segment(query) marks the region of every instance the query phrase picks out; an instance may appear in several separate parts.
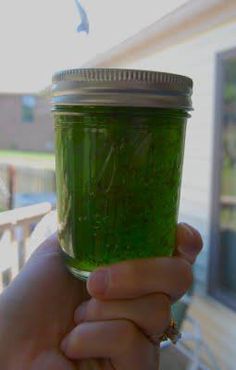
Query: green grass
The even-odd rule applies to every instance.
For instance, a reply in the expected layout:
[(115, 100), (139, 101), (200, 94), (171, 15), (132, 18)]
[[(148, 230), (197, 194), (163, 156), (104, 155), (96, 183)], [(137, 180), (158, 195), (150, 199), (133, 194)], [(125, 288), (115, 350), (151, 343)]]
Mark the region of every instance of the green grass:
[(36, 152), (24, 151), (4, 150), (0, 150), (0, 164), (4, 164), (21, 165), (32, 167), (30, 166), (36, 166), (41, 168), (54, 169), (55, 167), (55, 155), (52, 153)]
[(54, 160), (54, 155), (53, 153), (35, 152), (26, 151), (0, 150), (0, 158), (23, 158), (35, 160)]

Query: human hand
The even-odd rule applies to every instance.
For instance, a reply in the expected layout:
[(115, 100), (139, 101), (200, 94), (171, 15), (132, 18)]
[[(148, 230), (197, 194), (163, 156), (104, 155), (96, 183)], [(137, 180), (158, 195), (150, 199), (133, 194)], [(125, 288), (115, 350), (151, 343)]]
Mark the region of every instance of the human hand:
[[(5, 370), (44, 370), (59, 369), (68, 370), (81, 369), (82, 361), (69, 360), (60, 349), (60, 344), (65, 334), (71, 331), (74, 326), (73, 316), (75, 309), (84, 299), (84, 286), (82, 282), (72, 277), (65, 268), (60, 255), (57, 239), (53, 237), (45, 242), (35, 253), (15, 280), (4, 292), (0, 298), (0, 359), (1, 367)], [(175, 254), (180, 254), (180, 246), (187, 248), (185, 258), (193, 260), (200, 248), (200, 241), (193, 234), (189, 239), (185, 237), (181, 226), (177, 235), (178, 247)], [(116, 293), (122, 300), (132, 286), (128, 284), (127, 288), (123, 279), (124, 284), (119, 287)], [(138, 317), (139, 307), (136, 303), (133, 314), (131, 304), (129, 314), (132, 322), (138, 321), (139, 318), (132, 320), (132, 316)], [(137, 353), (136, 343), (129, 342), (130, 338), (127, 334), (127, 353), (134, 345), (134, 358)], [(139, 355), (145, 359), (147, 345), (146, 338), (139, 339), (145, 341), (144, 351)], [(109, 347), (103, 357), (110, 358)], [(90, 279), (89, 290), (93, 294), (93, 285)], [(124, 316), (117, 312), (114, 305), (114, 316)], [(89, 343), (91, 352), (97, 348)], [(157, 310), (153, 307), (156, 316), (160, 309), (159, 304)], [(121, 324), (121, 334), (126, 324)], [(107, 292), (108, 296), (112, 293), (114, 289)], [(132, 267), (127, 269), (127, 273), (132, 271)], [(137, 330), (135, 326), (132, 333), (135, 334)], [(113, 339), (113, 343), (117, 343), (117, 338)], [(192, 245), (191, 259), (189, 252)], [(114, 297), (109, 301), (112, 305)], [(139, 287), (134, 296), (138, 295)], [(103, 336), (98, 342), (103, 342)], [(134, 342), (137, 335), (133, 335)], [(92, 353), (87, 357), (94, 357)], [(152, 367), (145, 366), (145, 370)], [(146, 261), (140, 262), (141, 266)], [(141, 320), (138, 325), (142, 326)], [(152, 352), (151, 346), (148, 351)], [(124, 355), (121, 350), (121, 357)], [(106, 366), (107, 361), (103, 362)], [(144, 310), (144, 318), (146, 314)], [(135, 283), (135, 276), (133, 282)]]
[(62, 343), (62, 349), (68, 358), (75, 359), (99, 358), (100, 369), (106, 370), (128, 370), (132, 369), (139, 370), (157, 370), (159, 361), (159, 339), (154, 346), (151, 337), (160, 338), (170, 321), (171, 304), (180, 298), (188, 289), (192, 282), (191, 265), (195, 260), (202, 247), (202, 241), (198, 232), (188, 225), (180, 224), (177, 230), (177, 241), (174, 257), (168, 258), (153, 258), (145, 260), (139, 260), (127, 261), (104, 268), (100, 268), (90, 276), (87, 286), (92, 298), (80, 305), (75, 313), (75, 321), (77, 325), (67, 336)]

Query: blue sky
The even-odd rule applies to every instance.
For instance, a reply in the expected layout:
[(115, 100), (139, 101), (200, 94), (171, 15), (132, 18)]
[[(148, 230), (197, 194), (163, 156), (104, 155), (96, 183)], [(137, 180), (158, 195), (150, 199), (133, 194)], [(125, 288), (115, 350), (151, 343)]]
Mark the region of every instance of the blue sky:
[(0, 0), (0, 92), (26, 92), (37, 91), (50, 84), (52, 73), (58, 70), (79, 67), (90, 59), (121, 42), (160, 18), (167, 13), (186, 2), (186, 0), (115, 0), (81, 0), (81, 3), (86, 10), (90, 21), (90, 35), (83, 33), (78, 34), (76, 30), (80, 20), (74, 0)]

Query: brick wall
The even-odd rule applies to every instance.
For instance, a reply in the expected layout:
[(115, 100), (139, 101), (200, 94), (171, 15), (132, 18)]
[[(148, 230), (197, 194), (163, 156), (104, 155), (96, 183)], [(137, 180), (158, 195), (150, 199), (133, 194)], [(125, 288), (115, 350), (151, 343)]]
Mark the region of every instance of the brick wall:
[(53, 151), (54, 143), (54, 133), (52, 117), (50, 111), (49, 99), (45, 97), (31, 94), (29, 95), (35, 97), (35, 106), (33, 109), (33, 114), (34, 118), (32, 122), (24, 122), (22, 115), (22, 104), (23, 94), (6, 94), (0, 93), (0, 150), (9, 150), (13, 149), (18, 150), (43, 151)]

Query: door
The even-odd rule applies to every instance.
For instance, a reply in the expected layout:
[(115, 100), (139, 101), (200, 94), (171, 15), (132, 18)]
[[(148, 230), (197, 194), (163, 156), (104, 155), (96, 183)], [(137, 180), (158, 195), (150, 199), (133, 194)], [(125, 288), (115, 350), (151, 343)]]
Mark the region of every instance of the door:
[(215, 132), (214, 155), (214, 168), (213, 187), (212, 228), (211, 249), (209, 290), (212, 295), (226, 305), (236, 310), (236, 49), (219, 55), (217, 59), (216, 78), (216, 111)]

